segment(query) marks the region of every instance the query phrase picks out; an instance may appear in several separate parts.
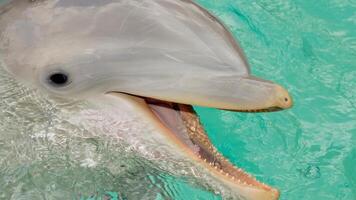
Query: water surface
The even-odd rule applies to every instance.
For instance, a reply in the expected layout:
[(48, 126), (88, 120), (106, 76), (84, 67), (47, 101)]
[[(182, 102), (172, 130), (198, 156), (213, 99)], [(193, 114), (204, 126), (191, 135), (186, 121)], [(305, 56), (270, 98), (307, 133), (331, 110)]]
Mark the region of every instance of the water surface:
[(198, 109), (200, 115), (209, 132), (210, 136), (221, 151), (235, 163), (256, 175), (259, 179), (280, 188), (282, 195), (281, 199), (290, 200), (351, 200), (356, 199), (356, 75), (356, 2), (345, 0), (310, 1), (292, 0), (237, 1), (231, 0), (200, 0), (199, 2), (222, 19), (238, 38), (249, 59), (254, 74), (273, 80), (287, 87), (294, 97), (295, 105), (293, 109), (277, 113), (259, 114), (243, 114), (202, 108)]

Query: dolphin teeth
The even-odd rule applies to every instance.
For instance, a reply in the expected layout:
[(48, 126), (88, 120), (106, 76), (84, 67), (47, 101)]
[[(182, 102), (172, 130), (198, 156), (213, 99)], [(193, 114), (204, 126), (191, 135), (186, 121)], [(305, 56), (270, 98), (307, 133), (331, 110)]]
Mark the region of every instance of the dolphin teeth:
[[(188, 112), (183, 111), (187, 109), (191, 109), (191, 107), (186, 107), (183, 105), (178, 105), (180, 108), (180, 113), (182, 117), (183, 121), (187, 122), (191, 120), (195, 123), (186, 123), (186, 129), (189, 135), (189, 137), (197, 147), (200, 147), (196, 153), (198, 159), (199, 157), (200, 162), (204, 161), (206, 167), (209, 163), (210, 169), (212, 169), (221, 176), (232, 181), (236, 184), (243, 185), (253, 185), (250, 187), (255, 187), (255, 182), (258, 187), (263, 186), (258, 184), (258, 182), (254, 181), (256, 179), (249, 179), (251, 176), (244, 172), (244, 170), (234, 165), (218, 151), (218, 148), (214, 147), (210, 142), (203, 128), (196, 121), (196, 117), (192, 115)], [(190, 118), (194, 117), (194, 119)]]

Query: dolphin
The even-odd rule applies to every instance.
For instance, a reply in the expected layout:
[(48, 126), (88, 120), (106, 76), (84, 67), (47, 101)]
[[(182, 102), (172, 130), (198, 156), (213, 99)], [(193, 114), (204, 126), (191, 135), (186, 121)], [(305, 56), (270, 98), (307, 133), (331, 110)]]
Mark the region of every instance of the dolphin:
[(242, 198), (250, 200), (275, 200), (279, 198), (279, 190), (262, 183), (227, 160), (211, 143), (192, 106), (196, 105), (241, 112), (273, 111), (290, 108), (293, 102), (287, 90), (275, 83), (252, 76), (246, 59), (242, 50), (232, 35), (220, 20), (191, 0), (13, 0), (7, 0), (0, 4), (0, 50), (1, 60), (6, 70), (21, 82), (51, 95), (72, 99), (84, 99), (107, 98), (119, 102), (127, 107), (126, 112), (139, 113), (142, 123), (151, 124), (155, 131), (150, 135), (141, 136), (156, 138), (157, 144), (169, 145), (171, 151), (192, 161), (206, 170), (223, 185), (230, 188)]

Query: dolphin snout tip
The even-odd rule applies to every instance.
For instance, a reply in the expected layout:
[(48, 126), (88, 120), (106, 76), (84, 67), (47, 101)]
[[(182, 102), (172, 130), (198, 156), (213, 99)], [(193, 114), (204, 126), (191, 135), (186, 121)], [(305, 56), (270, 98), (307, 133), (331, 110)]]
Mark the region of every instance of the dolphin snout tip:
[(281, 86), (277, 85), (275, 89), (275, 95), (276, 93), (275, 99), (276, 103), (276, 107), (283, 109), (287, 109), (293, 107), (293, 99), (289, 92), (284, 88)]

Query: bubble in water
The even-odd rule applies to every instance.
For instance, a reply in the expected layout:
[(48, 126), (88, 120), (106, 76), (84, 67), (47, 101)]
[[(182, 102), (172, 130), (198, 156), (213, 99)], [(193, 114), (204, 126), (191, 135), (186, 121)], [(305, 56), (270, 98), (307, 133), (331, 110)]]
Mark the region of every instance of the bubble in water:
[(319, 167), (318, 166), (310, 165), (306, 167), (303, 171), (304, 178), (305, 177), (311, 179), (316, 179), (321, 177), (321, 172)]

